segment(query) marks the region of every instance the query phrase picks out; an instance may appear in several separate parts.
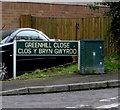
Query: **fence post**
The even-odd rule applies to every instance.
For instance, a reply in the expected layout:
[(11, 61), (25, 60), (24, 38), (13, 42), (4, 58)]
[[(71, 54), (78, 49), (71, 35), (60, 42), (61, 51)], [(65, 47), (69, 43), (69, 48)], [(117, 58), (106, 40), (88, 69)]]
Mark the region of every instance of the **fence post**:
[(13, 49), (13, 78), (16, 79), (16, 40), (14, 40)]

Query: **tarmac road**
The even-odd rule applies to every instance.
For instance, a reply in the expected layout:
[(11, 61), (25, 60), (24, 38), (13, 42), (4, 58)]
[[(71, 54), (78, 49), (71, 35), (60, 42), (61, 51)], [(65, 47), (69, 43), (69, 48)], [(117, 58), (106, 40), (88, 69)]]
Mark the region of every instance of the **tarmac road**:
[(41, 94), (28, 95), (12, 96), (3, 96), (2, 99), (2, 107), (5, 108), (116, 108), (120, 107), (120, 101), (119, 103), (120, 98), (118, 93), (118, 89), (120, 89), (120, 88), (109, 88), (109, 89), (91, 90), (80, 91), (72, 92), (53, 93)]

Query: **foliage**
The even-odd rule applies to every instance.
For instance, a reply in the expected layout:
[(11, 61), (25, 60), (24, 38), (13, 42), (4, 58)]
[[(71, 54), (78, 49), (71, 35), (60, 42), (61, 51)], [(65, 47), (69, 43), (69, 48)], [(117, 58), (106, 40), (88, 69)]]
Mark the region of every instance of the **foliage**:
[(120, 56), (118, 55), (114, 55), (112, 56), (106, 56), (104, 60), (105, 73), (106, 72), (115, 71), (120, 70)]
[(111, 25), (111, 31), (114, 36), (114, 38), (118, 41), (118, 45), (120, 48), (120, 9), (119, 11), (120, 7), (120, 1), (118, 2), (102, 2), (96, 3), (92, 6), (89, 7), (94, 10), (99, 8), (98, 7), (97, 5), (99, 4), (100, 5), (108, 6), (111, 8), (109, 10), (104, 13), (108, 16), (112, 16), (113, 19)]

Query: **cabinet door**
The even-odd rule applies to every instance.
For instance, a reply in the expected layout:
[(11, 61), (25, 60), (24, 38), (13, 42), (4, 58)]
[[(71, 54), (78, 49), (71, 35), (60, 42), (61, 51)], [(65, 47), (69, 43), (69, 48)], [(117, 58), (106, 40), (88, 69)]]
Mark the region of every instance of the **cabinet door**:
[(80, 70), (83, 74), (83, 72), (86, 73), (104, 73), (104, 52), (103, 41), (95, 40), (96, 41), (92, 40), (83, 40), (85, 41), (81, 41), (80, 45), (81, 43), (80, 57), (81, 55), (80, 60)]

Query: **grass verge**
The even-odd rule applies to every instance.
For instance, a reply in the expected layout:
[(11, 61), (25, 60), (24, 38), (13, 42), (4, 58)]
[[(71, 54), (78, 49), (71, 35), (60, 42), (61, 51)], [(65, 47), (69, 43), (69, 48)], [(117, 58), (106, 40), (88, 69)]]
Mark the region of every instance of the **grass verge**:
[(104, 58), (104, 64), (105, 72), (117, 71), (120, 70), (120, 55), (110, 55), (112, 56), (108, 56)]
[[(36, 78), (36, 77), (38, 78), (48, 76), (57, 75), (66, 74), (79, 73), (78, 69), (78, 65), (77, 63), (73, 63), (73, 64), (66, 65), (55, 67), (54, 67), (47, 69), (42, 70), (38, 69), (37, 68), (34, 72), (30, 73), (26, 73), (22, 75), (17, 77), (17, 79), (26, 78)], [(115, 55), (111, 56), (108, 56), (104, 58), (104, 64), (105, 72), (108, 72), (120, 70), (120, 55)]]
[(22, 78), (36, 78), (37, 77), (38, 78), (48, 76), (59, 75), (63, 74), (67, 74), (78, 73), (79, 72), (78, 69), (78, 64), (77, 63), (73, 63), (73, 64), (62, 65), (57, 67), (53, 67), (46, 69), (43, 70), (37, 69), (33, 72), (31, 73), (26, 73), (22, 75), (17, 77), (17, 79)]

